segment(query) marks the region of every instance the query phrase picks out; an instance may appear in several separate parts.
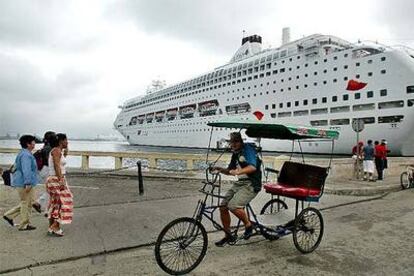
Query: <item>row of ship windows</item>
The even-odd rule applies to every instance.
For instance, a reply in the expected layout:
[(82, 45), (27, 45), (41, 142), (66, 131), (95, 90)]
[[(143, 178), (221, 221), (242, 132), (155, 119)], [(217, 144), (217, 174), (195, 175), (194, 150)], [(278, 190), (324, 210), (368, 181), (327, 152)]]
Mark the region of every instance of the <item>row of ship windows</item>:
[[(170, 122), (167, 124), (165, 124), (161, 127), (165, 128), (167, 127), (169, 128), (173, 128), (186, 126), (203, 125), (207, 125), (205, 124), (212, 122), (210, 121), (205, 121), (203, 122), (195, 122), (181, 123), (177, 123), (175, 124)], [(150, 129), (159, 128), (159, 126), (145, 126), (145, 129)]]
[[(287, 111), (283, 112), (275, 113), (271, 113), (270, 116), (272, 118), (284, 118), (294, 116), (299, 116), (318, 115), (330, 113), (336, 113), (351, 112), (351, 106), (336, 106), (338, 107), (324, 108), (319, 108), (308, 110)], [(382, 102), (378, 103), (378, 109), (385, 109), (400, 108), (404, 107), (404, 101), (396, 101)], [(371, 110), (375, 109), (375, 103), (370, 103), (366, 104), (352, 105), (352, 111), (364, 111)], [(204, 124), (206, 122), (190, 122), (192, 123), (174, 124), (170, 124), (166, 126), (172, 127), (176, 127), (190, 125)], [(312, 125), (327, 125), (327, 123), (321, 124), (326, 120), (317, 120), (315, 121), (311, 121)], [(410, 99), (406, 101), (408, 107), (414, 107), (414, 99)], [(379, 122), (387, 122), (389, 121), (383, 120), (379, 120)], [(370, 123), (371, 121), (367, 119), (366, 123)], [(338, 122), (342, 122), (342, 119), (338, 119)], [(148, 127), (146, 128), (153, 128), (158, 126)], [(392, 116), (386, 116), (389, 117), (394, 117)], [(374, 120), (372, 123), (376, 122)]]
[[(158, 102), (156, 103), (160, 103), (175, 100), (182, 97), (187, 96), (198, 94), (204, 92), (204, 88), (203, 90), (195, 91), (191, 93), (184, 95), (179, 96), (164, 100)], [(292, 87), (289, 87), (285, 88), (280, 88), (279, 92), (284, 92), (286, 88), (288, 92), (289, 91), (292, 91)], [(238, 80), (237, 83), (249, 81), (251, 80), (251, 77), (247, 78), (243, 78), (242, 80)], [(262, 74), (258, 76), (254, 76), (254, 79), (261, 78), (265, 76)], [(366, 74), (370, 77), (374, 76), (373, 75), (373, 72), (369, 72)], [(356, 74), (354, 78), (358, 79), (361, 77), (360, 74)], [(337, 83), (338, 79), (335, 77), (332, 81), (333, 83)], [(386, 70), (385, 69), (380, 71), (381, 74), (386, 74)], [(300, 89), (300, 85), (296, 85), (294, 89), (298, 90)], [(329, 82), (325, 79), (322, 83), (325, 85)], [(312, 86), (318, 86), (318, 82), (314, 82)], [(308, 88), (309, 84), (304, 84), (303, 86), (304, 88)], [(349, 79), (346, 75), (343, 79), (346, 81)], [(286, 80), (291, 81), (293, 79), (290, 77)], [(275, 84), (278, 82), (274, 79), (273, 84)], [(285, 80), (281, 78), (280, 82), (284, 82)], [(296, 79), (297, 79), (301, 78), (297, 74)], [(259, 87), (263, 87), (263, 83), (261, 83)], [(250, 85), (249, 87), (248, 85), (247, 90), (251, 89)], [(243, 86), (242, 91), (246, 90), (245, 86), (244, 88)], [(308, 77), (308, 73), (303, 76)], [(222, 87), (220, 84), (217, 88), (220, 88)], [(270, 82), (267, 82), (268, 87), (270, 84)], [(226, 84), (223, 84), (223, 87), (227, 87), (226, 86)], [(257, 88), (257, 85), (254, 85), (254, 88)], [(276, 90), (273, 90), (273, 93), (276, 93)], [(230, 94), (230, 91), (227, 91), (227, 94)], [(318, 72), (314, 72), (315, 76)], [(228, 87), (232, 84), (228, 83)], [(236, 90), (232, 90), (233, 94)], [(223, 96), (226, 92), (222, 92)], [(238, 92), (241, 89), (237, 89)], [(267, 95), (270, 92), (266, 92)], [(215, 94), (214, 94), (215, 97), (217, 95)], [(268, 72), (269, 74), (270, 76), (270, 72)], [(206, 91), (208, 91), (207, 87)], [(220, 95), (220, 93), (216, 94)], [(216, 89), (216, 88), (215, 86), (214, 89)], [(211, 90), (214, 88), (209, 89)], [(229, 99), (226, 100), (229, 101)]]
[[(267, 72), (266, 74), (254, 75), (253, 77), (243, 78), (236, 81), (230, 82), (226, 84), (216, 86), (196, 91), (183, 95), (178, 96), (157, 102), (157, 103), (161, 103), (175, 100), (179, 98), (186, 97), (197, 94), (207, 91), (237, 84), (242, 83), (253, 80), (266, 77), (271, 75), (271, 72)], [(367, 74), (368, 78), (373, 76), (373, 72), (368, 72)], [(354, 78), (358, 79), (362, 76), (360, 74), (356, 74)], [(379, 72), (382, 74), (386, 74), (386, 70), (384, 69)], [(339, 80), (337, 78), (333, 78), (332, 82), (335, 83)], [(346, 75), (343, 79), (345, 82), (349, 79)], [(317, 86), (319, 82), (314, 82), (312, 86)], [(324, 79), (323, 84), (325, 85), (329, 82)], [(285, 83), (285, 79), (278, 80), (282, 83)], [(308, 89), (308, 84), (304, 84), (303, 87)], [(292, 81), (292, 77), (288, 77), (287, 81)], [(290, 91), (293, 89), (289, 86), (286, 90)], [(310, 75), (304, 73), (304, 77), (306, 78)], [(296, 79), (300, 79), (300, 75), (296, 75)], [(298, 84), (295, 89), (297, 90), (300, 88)], [(278, 82), (274, 79), (273, 84), (275, 84)], [(319, 72), (314, 72), (315, 77)], [(282, 87), (280, 90), (282, 93), (284, 90)], [(270, 85), (270, 82), (267, 82), (267, 85)], [(256, 84), (254, 87), (257, 88)], [(263, 84), (260, 85), (263, 86)], [(247, 88), (250, 89), (250, 87)], [(245, 90), (245, 88), (242, 89)]]
[[(200, 87), (202, 87), (222, 82), (223, 81), (229, 80), (248, 75), (262, 71), (268, 70), (269, 70), (269, 71), (259, 75), (262, 76), (265, 74), (268, 76), (271, 74), (285, 73), (286, 72), (286, 68), (281, 68), (270, 71), (271, 67), (272, 67), (271, 63), (268, 63), (268, 64), (257, 67), (252, 68), (238, 72), (237, 74), (235, 73), (213, 80), (210, 82), (208, 81), (204, 83), (202, 83)], [(338, 67), (333, 67), (332, 70), (334, 72), (338, 71)], [(349, 68), (349, 65), (342, 65), (345, 70)], [(360, 66), (360, 62), (356, 62), (354, 66), (358, 67)], [(328, 69), (324, 69), (322, 73), (328, 73)], [(300, 65), (296, 65), (296, 69), (301, 69)], [(293, 67), (289, 67), (287, 71), (292, 71)], [(372, 64), (372, 60), (368, 60), (368, 64)], [(314, 75), (316, 75), (319, 73), (316, 71), (314, 71)], [(307, 62), (304, 66), (304, 67), (308, 67), (308, 66)], [(309, 76), (305, 73), (305, 77)], [(385, 58), (384, 56), (384, 60), (385, 62)]]
[[(308, 110), (287, 111), (275, 113), (271, 113), (269, 117), (273, 118), (279, 117), (277, 118), (296, 116), (308, 116), (309, 114), (314, 115), (327, 114), (328, 112), (332, 113), (351, 112), (351, 106), (338, 106), (336, 107), (331, 107), (330, 109), (326, 108), (319, 108)], [(378, 103), (378, 109), (384, 110), (382, 109), (400, 108), (404, 107), (404, 101), (396, 101), (384, 102)], [(352, 111), (360, 111), (375, 110), (375, 103), (370, 103), (368, 104), (361, 104), (352, 106)], [(407, 107), (414, 107), (414, 98), (407, 101)]]
[[(293, 104), (295, 107), (300, 106), (300, 101), (295, 101), (293, 102), (279, 103), (279, 108), (284, 108), (285, 105), (288, 108), (292, 107)], [(378, 94), (382, 97), (389, 95), (387, 89), (380, 89)], [(276, 109), (276, 104), (275, 103), (271, 104), (264, 105), (265, 110)], [(357, 100), (362, 99), (362, 95), (359, 91), (353, 94), (354, 99)], [(407, 94), (414, 93), (414, 86), (412, 85), (406, 87)], [(366, 98), (374, 98), (374, 91), (366, 91)], [(350, 98), (350, 94), (342, 94), (342, 101), (348, 101)], [(307, 99), (303, 99), (302, 102), (302, 106), (307, 106), (311, 102)], [(319, 99), (321, 103), (328, 103), (328, 97), (323, 97)], [(339, 98), (335, 95), (336, 96), (332, 96), (331, 101), (333, 103), (338, 102)], [(318, 98), (313, 98), (311, 103), (315, 105), (318, 104)], [(231, 98), (232, 101), (236, 100), (243, 99), (246, 97), (242, 96), (241, 97)], [(413, 103), (411, 99), (407, 101), (407, 106), (411, 107)], [(381, 102), (378, 106), (380, 110), (382, 107)], [(257, 95), (255, 92), (251, 97), (256, 97)], [(263, 92), (258, 93), (260, 96), (264, 94)], [(269, 91), (266, 91), (265, 94), (269, 95)], [(251, 94), (248, 94), (247, 97), (250, 98)], [(277, 93), (274, 89), (272, 93)], [(229, 97), (226, 101), (230, 101)], [(230, 93), (230, 91), (227, 92)], [(216, 96), (216, 94), (213, 95)], [(233, 92), (234, 94), (234, 89)]]
[[(259, 58), (254, 61), (247, 62), (231, 68), (218, 70), (197, 78), (188, 82), (179, 85), (176, 87), (180, 88), (184, 86), (184, 90), (190, 88), (191, 90), (191, 85), (195, 84), (199, 84), (206, 80), (212, 79), (216, 84), (221, 78), (216, 78), (227, 74), (242, 72), (246, 70), (243, 70), (244, 69), (252, 67), (255, 65), (264, 64), (256, 67), (262, 69), (263, 71), (265, 67), (269, 69), (272, 65), (272, 54), (271, 54), (266, 57)], [(363, 57), (368, 55), (377, 54), (381, 52), (373, 49), (372, 48), (373, 52), (360, 55), (356, 54), (354, 58)], [(283, 65), (286, 61), (293, 62), (295, 58), (291, 57), (289, 58), (285, 58), (279, 62)], [(278, 52), (273, 55), (273, 60), (277, 59), (279, 58)], [(371, 59), (367, 60), (367, 64), (372, 64), (374, 60)], [(380, 59), (381, 61), (385, 61), (387, 57), (382, 56)], [(320, 61), (315, 60), (313, 63), (314, 65), (318, 65)], [(334, 56), (331, 60), (337, 60), (339, 56)], [(347, 58), (349, 54), (345, 53), (343, 58)], [(297, 54), (296, 59), (298, 60), (302, 57)], [(329, 62), (326, 57), (323, 61), (325, 63)], [(310, 63), (305, 63), (304, 66), (308, 67)], [(360, 62), (356, 62), (356, 66), (360, 66)], [(279, 63), (274, 62), (274, 67)], [(287, 55), (282, 55), (280, 57), (283, 57)], [(180, 92), (184, 92), (181, 89)]]
[[(270, 76), (272, 72), (267, 72), (265, 76), (265, 74), (256, 75), (252, 77), (244, 78), (240, 80), (234, 81), (230, 83), (227, 83), (227, 86), (229, 86), (240, 83), (253, 80), (260, 78), (264, 78), (266, 76)], [(373, 72), (368, 72), (366, 76), (371, 77), (373, 76)], [(360, 79), (361, 75), (356, 73), (355, 77), (356, 79)], [(333, 78), (331, 82), (335, 83), (339, 80), (337, 78)], [(346, 76), (342, 79), (345, 81), (349, 80), (349, 76)], [(384, 69), (379, 72), (382, 74), (386, 74), (386, 70)], [(197, 90), (194, 94), (197, 94), (205, 91), (203, 90), (205, 89), (198, 91)], [(283, 78), (279, 80), (282, 84), (285, 82), (285, 78), (284, 80)], [(217, 88), (226, 87), (226, 84), (223, 84), (223, 86), (219, 85)], [(286, 79), (288, 81), (293, 81), (292, 77), (290, 77)], [(329, 81), (325, 80), (322, 83), (326, 85)], [(300, 75), (296, 75), (296, 80), (300, 79)], [(304, 77), (306, 78), (310, 75), (304, 73)], [(318, 82), (314, 82), (313, 85), (316, 86), (318, 85)], [(275, 84), (278, 82), (274, 79), (273, 84)], [(305, 83), (304, 88), (306, 88), (309, 86)], [(317, 75), (318, 72), (314, 72), (314, 75)], [(299, 89), (299, 86), (296, 86), (296, 89)], [(213, 88), (209, 90), (216, 89), (216, 87), (215, 86), (214, 88)], [(187, 94), (189, 95), (193, 95), (193, 94), (192, 92), (191, 94)], [(175, 99), (176, 98), (172, 98), (171, 100)], [(206, 90), (208, 91), (208, 87)], [(288, 89), (289, 91), (292, 89)], [(268, 85), (270, 84), (269, 82)]]
[[(259, 66), (228, 75), (222, 78), (218, 78), (211, 81), (203, 82), (187, 90), (184, 89), (150, 99), (135, 104), (129, 105), (125, 108), (129, 108), (142, 105), (153, 102), (157, 100), (175, 95), (180, 92), (184, 92), (206, 86), (222, 82), (228, 80), (254, 73), (254, 72), (263, 71), (266, 69), (271, 69), (272, 63), (267, 63), (269, 64)], [(284, 68), (279, 68), (279, 69), (271, 71), (250, 77), (247, 80), (250, 80), (264, 77), (264, 75), (269, 76), (272, 74), (284, 73), (286, 69)], [(168, 101), (182, 97), (186, 97), (195, 93), (194, 92), (181, 95), (168, 99), (158, 102), (163, 102)], [(200, 90), (198, 93), (208, 91), (214, 89), (220, 88), (221, 85), (216, 86)], [(241, 79), (243, 80), (239, 80), (227, 83), (227, 85), (233, 85), (237, 83), (244, 82), (246, 81), (246, 79)], [(366, 61), (368, 64), (372, 64), (373, 60), (371, 59)], [(361, 63), (356, 61), (355, 66), (359, 67)], [(381, 57), (380, 61), (384, 61), (387, 59), (385, 57)], [(348, 65), (344, 65), (343, 68), (348, 70)], [(339, 69), (335, 66), (332, 71), (336, 71)], [(325, 68), (322, 73), (326, 73), (329, 71)], [(385, 70), (381, 70), (381, 74), (385, 74)], [(373, 74), (371, 71), (367, 76), (372, 76)], [(315, 61), (314, 64), (317, 65), (319, 61)], [(308, 62), (303, 66), (308, 67)], [(292, 71), (292, 66), (287, 70)], [(300, 69), (300, 66), (296, 66), (296, 69)], [(315, 70), (314, 75), (319, 74)], [(227, 86), (224, 82), (223, 87)], [(309, 76), (305, 73), (305, 77)], [(296, 76), (297, 80), (300, 76)], [(273, 64), (277, 66), (277, 63)]]
[[(265, 92), (255, 93), (251, 95), (249, 94), (246, 95), (247, 98), (254, 97), (258, 96), (257, 95), (261, 96), (264, 94), (268, 95), (271, 93), (268, 91)], [(243, 99), (246, 97), (244, 96), (240, 96), (238, 97), (228, 98), (227, 101), (232, 101), (236, 100)], [(380, 91), (380, 96), (387, 96), (387, 89), (383, 89), (381, 90)], [(368, 91), (367, 94), (367, 98), (371, 98), (375, 96), (373, 91)], [(357, 92), (358, 93), (354, 93), (354, 99), (359, 100), (357, 99), (361, 99), (361, 93)], [(341, 98), (345, 101), (349, 100), (349, 94), (344, 94)], [(338, 96), (332, 96), (332, 102), (337, 102), (338, 100)], [(328, 98), (324, 97), (322, 99), (322, 103), (326, 103)], [(308, 104), (308, 100), (306, 99), (304, 100), (303, 101), (303, 105), (307, 105)], [(312, 99), (312, 104), (317, 104), (317, 99)], [(299, 101), (295, 101), (295, 106), (299, 106)], [(269, 105), (265, 105), (265, 109), (269, 109)], [(282, 108), (283, 107), (283, 103), (282, 103), (278, 105)], [(290, 103), (287, 103), (287, 107), (291, 107)], [(277, 90), (273, 90), (274, 95), (275, 94)], [(281, 93), (285, 90), (281, 89)], [(274, 108), (272, 104), (272, 107), (274, 110), (275, 106)], [(289, 87), (289, 91), (291, 90)]]
[[(276, 109), (276, 105), (274, 102), (273, 104), (269, 104), (265, 105), (265, 110), (274, 109)], [(366, 93), (366, 97), (369, 98), (373, 98), (374, 96), (374, 91), (367, 91)], [(342, 100), (347, 102), (350, 98), (350, 94), (343, 94), (342, 96)], [(353, 94), (354, 99), (357, 100), (361, 99), (361, 94), (362, 93), (358, 92)], [(381, 97), (386, 96), (387, 96), (387, 89), (383, 89), (379, 91)], [(310, 102), (307, 98), (302, 101), (302, 106), (307, 106)], [(338, 96), (334, 95), (336, 96), (332, 96), (331, 101), (332, 103), (338, 102)], [(320, 99), (321, 103), (325, 103), (329, 102), (327, 97), (323, 97)], [(313, 98), (311, 102), (313, 104), (318, 104), (318, 98)], [(285, 105), (288, 109), (292, 106), (292, 102), (286, 102)], [(300, 105), (300, 101), (293, 101), (295, 107), (296, 107)], [(284, 107), (284, 103), (279, 103), (279, 108), (283, 108)]]
[[(310, 121), (310, 125), (315, 126), (326, 126), (330, 125), (333, 126), (337, 126), (350, 125), (351, 121), (358, 120), (362, 120), (366, 124), (375, 124), (377, 118), (373, 117), (364, 117), (362, 118), (347, 118), (324, 120), (316, 120)], [(386, 123), (395, 124), (400, 123), (404, 120), (404, 115), (394, 115), (390, 116), (379, 116), (377, 119), (378, 124), (382, 124)], [(206, 132), (212, 130), (209, 128), (202, 128), (198, 129), (190, 129), (170, 130), (154, 131), (154, 133), (174, 133), (197, 132)], [(138, 129), (137, 134), (140, 135), (142, 134), (142, 131)], [(223, 128), (215, 128), (215, 130), (223, 130)]]
[[(402, 115), (395, 115), (391, 116), (379, 116), (378, 118), (378, 122), (379, 124), (388, 123), (399, 123), (403, 121), (404, 116)], [(329, 125), (334, 126), (348, 125), (351, 123), (351, 119), (347, 118), (343, 118), (341, 119), (333, 119), (329, 120)], [(360, 120), (364, 121), (365, 124), (374, 124), (375, 122), (375, 117), (366, 117), (362, 118), (353, 118), (352, 121), (355, 120)], [(314, 120), (309, 123), (313, 126), (327, 126), (328, 124), (328, 120)]]
[[(264, 56), (258, 58), (253, 61), (246, 62), (238, 65), (231, 68), (226, 69), (222, 69), (215, 72), (212, 72), (204, 76), (202, 76), (194, 81), (202, 80), (206, 77), (209, 78), (219, 76), (228, 72), (239, 70), (243, 68), (249, 67), (260, 63), (265, 63), (274, 60), (280, 60), (281, 64), (287, 62), (285, 61), (294, 62), (293, 54), (298, 52), (296, 47), (290, 47), (290, 48), (278, 51), (268, 55)], [(371, 49), (362, 49), (353, 51), (353, 58), (366, 56), (380, 53), (383, 52), (373, 48)], [(345, 46), (332, 41), (328, 44), (337, 45), (341, 47)], [(302, 55), (298, 54), (300, 55), (296, 55), (296, 60), (300, 60)], [(334, 55), (332, 60), (338, 60), (338, 55)], [(346, 58), (350, 55), (348, 53), (344, 53), (343, 57)], [(324, 45), (324, 43), (320, 41), (320, 46)], [(326, 58), (322, 61), (326, 62), (329, 60)], [(342, 49), (338, 51), (346, 50)], [(292, 56), (288, 58), (287, 56)], [(274, 63), (277, 64), (277, 62)], [(192, 84), (192, 82), (189, 83)]]
[[(380, 89), (378, 94), (382, 97), (389, 95), (387, 89)], [(285, 106), (288, 108), (292, 107), (292, 102), (287, 102), (285, 103), (279, 103), (279, 108), (283, 108)], [(406, 92), (409, 94), (414, 93), (414, 85), (406, 86)], [(276, 109), (276, 104), (274, 103), (270, 105), (270, 104), (264, 106), (265, 110)], [(354, 99), (357, 100), (362, 99), (362, 95), (359, 91), (353, 94)], [(366, 91), (366, 98), (374, 98), (374, 91)], [(342, 94), (342, 101), (348, 101), (350, 98), (350, 94)], [(255, 93), (251, 95), (250, 94), (246, 95), (247, 98), (254, 97), (258, 95), (262, 96), (265, 93), (261, 92), (257, 94)], [(307, 106), (310, 102), (308, 99), (304, 99), (302, 102), (302, 106)], [(320, 100), (321, 103), (328, 103), (328, 98), (323, 96)], [(338, 96), (334, 95), (336, 96), (332, 96), (331, 100), (333, 103), (338, 102)], [(240, 97), (231, 98), (232, 101), (236, 100), (245, 99), (245, 95)], [(318, 98), (313, 98), (311, 102), (312, 104), (318, 104)], [(300, 101), (294, 101), (294, 106), (296, 107), (300, 105)], [(408, 100), (407, 106), (412, 106), (412, 100)], [(270, 91), (266, 91), (265, 94), (268, 95)], [(276, 90), (273, 90), (273, 93), (276, 93)], [(230, 101), (229, 97), (226, 101)], [(230, 94), (230, 91), (226, 92)], [(235, 93), (234, 89), (232, 92)], [(379, 104), (379, 108), (381, 108), (380, 106)], [(247, 88), (250, 89), (250, 87)], [(225, 92), (222, 93), (225, 94)]]
[[(260, 71), (264, 71), (268, 69), (271, 69), (271, 65), (270, 63), (265, 66), (265, 65), (260, 66), (262, 67), (256, 67), (236, 73), (220, 78), (211, 82), (207, 81), (207, 82), (202, 84), (201, 87), (205, 87), (204, 86), (222, 82), (223, 81), (229, 80), (259, 72)], [(274, 74), (282, 73), (286, 72), (286, 68), (280, 68), (272, 71), (265, 72), (262, 74), (259, 75), (263, 77), (265, 73), (268, 77), (270, 74)], [(333, 67), (332, 70), (334, 72), (338, 71), (338, 67)], [(360, 62), (356, 62), (354, 66), (359, 67), (360, 66)], [(343, 66), (344, 70), (349, 68), (348, 64)], [(328, 73), (328, 69), (324, 69), (322, 73)], [(287, 71), (292, 71), (293, 67), (289, 67)], [(316, 71), (314, 71), (314, 75), (316, 75), (319, 73)], [(296, 68), (296, 69), (300, 69), (300, 68), (299, 64)], [(367, 62), (372, 65), (372, 59), (371, 62)], [(304, 67), (308, 67), (306, 63)], [(309, 76), (305, 73), (305, 77)], [(372, 76), (372, 74), (368, 76)], [(296, 77), (299, 78), (299, 76)]]
[[(259, 94), (261, 96), (265, 94), (268, 95), (271, 93), (268, 91), (265, 92), (255, 93), (251, 95), (249, 94), (245, 96), (250, 97), (255, 97)], [(406, 92), (409, 93), (414, 93), (414, 86), (407, 86), (406, 88)], [(380, 96), (387, 96), (387, 89), (383, 89), (381, 90), (380, 91)], [(367, 94), (367, 98), (370, 98), (374, 97), (374, 92), (372, 91), (368, 91)], [(362, 95), (358, 92), (353, 94), (355, 99), (360, 99)], [(342, 98), (345, 101), (349, 99), (349, 95), (348, 94), (344, 94)], [(243, 96), (239, 97), (231, 98), (231, 100), (239, 100), (240, 98), (244, 99), (246, 97)], [(337, 96), (333, 96), (332, 99), (333, 103), (337, 101)], [(235, 90), (230, 91), (230, 90), (226, 92), (228, 93), (227, 94), (233, 93), (234, 95), (235, 91)], [(220, 96), (220, 93), (216, 94), (210, 96), (213, 97)], [(325, 98), (322, 98), (322, 102), (324, 103), (326, 102)], [(250, 86), (246, 88), (249, 90), (252, 88)], [(203, 97), (204, 98), (200, 98), (197, 100), (201, 100), (205, 98)], [(245, 87), (243, 87), (242, 90), (245, 91)], [(273, 90), (274, 95), (276, 91), (277, 90)], [(222, 92), (222, 95), (225, 95), (225, 92)], [(267, 82), (267, 86), (271, 83)], [(254, 84), (254, 88), (258, 87)], [(281, 89), (281, 93), (285, 90)], [(227, 101), (230, 101), (230, 98), (228, 98)], [(259, 85), (263, 87), (263, 84)], [(238, 92), (241, 89), (237, 89)], [(317, 102), (312, 101), (316, 104)], [(304, 105), (306, 105), (305, 102)]]
[[(276, 104), (273, 104), (269, 105), (265, 105), (265, 110), (274, 109), (276, 109)], [(414, 93), (414, 86), (407, 86), (406, 90), (408, 94), (409, 93)], [(374, 96), (374, 92), (372, 91), (367, 91), (366, 93), (366, 97), (369, 98), (373, 98)], [(387, 96), (387, 89), (383, 89), (379, 91), (381, 97)], [(361, 99), (361, 92), (356, 92), (358, 93), (354, 93), (354, 99), (357, 100)], [(350, 97), (349, 94), (345, 94), (341, 96), (343, 101), (348, 101)], [(331, 100), (334, 104), (334, 102), (338, 102), (338, 96), (334, 95), (336, 96), (332, 96)], [(303, 106), (307, 106), (309, 102), (307, 98), (302, 101)], [(327, 103), (327, 97), (322, 97), (321, 99), (321, 103)], [(413, 100), (409, 100), (408, 99), (407, 104), (410, 108), (413, 104)], [(313, 98), (312, 100), (312, 104), (318, 104), (318, 100), (317, 98)], [(300, 101), (294, 101), (294, 106), (298, 106), (300, 105)], [(289, 107), (288, 108), (292, 106), (291, 102), (286, 102), (286, 107)], [(279, 108), (283, 108), (284, 107), (284, 103), (279, 103)], [(382, 105), (382, 104), (386, 104), (384, 103), (379, 103), (378, 105), (380, 110)], [(403, 101), (396, 101), (398, 102), (402, 102), (402, 106), (403, 105)]]

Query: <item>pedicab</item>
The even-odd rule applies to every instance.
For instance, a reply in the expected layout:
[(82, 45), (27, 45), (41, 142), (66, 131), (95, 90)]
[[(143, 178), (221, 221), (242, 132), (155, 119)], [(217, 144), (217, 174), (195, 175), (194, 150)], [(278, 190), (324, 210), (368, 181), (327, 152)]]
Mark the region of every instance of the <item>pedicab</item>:
[[(324, 231), (324, 224), (321, 212), (310, 205), (319, 201), (324, 191), (324, 185), (330, 169), (335, 140), (339, 137), (339, 132), (335, 130), (288, 125), (276, 124), (272, 122), (234, 119), (228, 119), (207, 123), (211, 127), (209, 151), (214, 128), (238, 129), (244, 132), (245, 136), (256, 138), (258, 155), (261, 161), (261, 149), (260, 143), (262, 138), (286, 140), (292, 140), (292, 153), (289, 160), (284, 162), (280, 170), (273, 168), (265, 168), (263, 162), (261, 162), (262, 170), (265, 174), (263, 186), (266, 193), (270, 194), (270, 199), (264, 204), (259, 213), (255, 212), (249, 203), (245, 208), (249, 219), (254, 227), (255, 235), (260, 235), (269, 240), (274, 240), (292, 234), (295, 247), (304, 254), (314, 251), (320, 244)], [(206, 254), (208, 242), (207, 232), (202, 223), (203, 218), (209, 220), (215, 229), (225, 231), (214, 215), (224, 197), (222, 191), (221, 174), (210, 170), (220, 159), (221, 155), (213, 162), (209, 162), (206, 171), (206, 178), (202, 183), (200, 191), (204, 196), (198, 202), (192, 217), (183, 217), (173, 220), (164, 227), (157, 238), (155, 246), (155, 258), (161, 269), (172, 275), (180, 275), (188, 273), (197, 267), (201, 262)], [(309, 141), (330, 142), (331, 154), (328, 167), (306, 164), (302, 149), (301, 143)], [(302, 158), (301, 162), (292, 161), (295, 143), (298, 143)], [(239, 220), (237, 225), (233, 226), (230, 234), (237, 238), (242, 224)], [(292, 199), (295, 204), (294, 210), (288, 209), (287, 199)], [(268, 176), (273, 173), (277, 175), (277, 181), (270, 181)], [(242, 239), (238, 238), (232, 245), (237, 243)]]

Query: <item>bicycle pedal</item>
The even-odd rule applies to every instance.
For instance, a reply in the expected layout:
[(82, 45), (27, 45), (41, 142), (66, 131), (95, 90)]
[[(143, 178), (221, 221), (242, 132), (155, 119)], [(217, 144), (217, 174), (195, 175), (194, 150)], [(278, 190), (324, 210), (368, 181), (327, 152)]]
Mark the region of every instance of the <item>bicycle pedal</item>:
[(239, 240), (240, 242), (240, 238), (236, 237), (235, 237), (234, 241), (231, 241), (227, 243), (230, 245), (235, 245)]

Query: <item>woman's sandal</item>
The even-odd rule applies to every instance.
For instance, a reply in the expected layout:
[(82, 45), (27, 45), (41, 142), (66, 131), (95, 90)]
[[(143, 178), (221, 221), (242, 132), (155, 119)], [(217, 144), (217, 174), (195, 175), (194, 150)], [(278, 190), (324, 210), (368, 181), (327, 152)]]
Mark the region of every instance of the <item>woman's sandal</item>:
[(62, 229), (54, 230), (49, 228), (48, 231), (48, 235), (50, 236), (59, 237), (63, 237), (64, 235), (64, 234)]

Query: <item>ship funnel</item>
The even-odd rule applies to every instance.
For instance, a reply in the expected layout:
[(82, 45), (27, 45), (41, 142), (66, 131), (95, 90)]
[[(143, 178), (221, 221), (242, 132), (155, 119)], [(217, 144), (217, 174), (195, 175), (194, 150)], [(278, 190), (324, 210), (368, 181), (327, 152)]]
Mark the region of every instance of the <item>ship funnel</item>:
[(290, 42), (290, 28), (288, 27), (286, 27), (282, 29), (282, 45), (284, 45)]
[(262, 37), (258, 35), (250, 35), (252, 36), (243, 37), (242, 40), (242, 45), (243, 45), (248, 42), (252, 43), (256, 43), (254, 42), (261, 44), (262, 42)]

